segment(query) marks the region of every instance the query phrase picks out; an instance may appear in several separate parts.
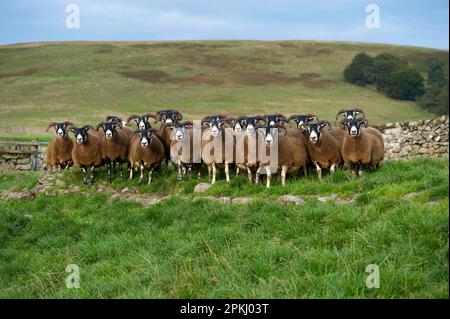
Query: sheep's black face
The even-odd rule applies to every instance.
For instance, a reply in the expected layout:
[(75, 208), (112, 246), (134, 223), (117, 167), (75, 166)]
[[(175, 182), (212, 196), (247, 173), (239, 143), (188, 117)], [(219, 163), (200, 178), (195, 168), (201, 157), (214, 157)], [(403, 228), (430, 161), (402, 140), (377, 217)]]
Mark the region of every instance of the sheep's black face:
[(282, 125), (287, 122), (287, 120), (283, 115), (279, 114), (273, 114), (271, 115), (265, 115), (265, 120), (268, 126), (269, 125), (271, 127)]
[(246, 117), (246, 125), (245, 129), (247, 133), (247, 134), (251, 135), (255, 133), (259, 122), (265, 120), (258, 116), (255, 117)]
[(230, 119), (229, 123), (230, 122), (235, 133), (241, 133), (246, 129), (246, 125), (247, 123), (245, 118), (241, 118), (239, 119)]
[(182, 118), (182, 117), (181, 113), (176, 110), (161, 110), (163, 111), (159, 111), (158, 113), (160, 117), (160, 121), (165, 124), (177, 124)]
[(149, 147), (151, 143), (153, 138), (153, 134), (151, 130), (147, 129), (141, 132), (140, 131), (141, 145), (146, 148), (148, 148)]
[(148, 129), (150, 127), (150, 123), (148, 122), (148, 118), (145, 116), (139, 116), (135, 118), (135, 121), (139, 130), (142, 131)]
[(84, 144), (87, 140), (87, 134), (88, 130), (92, 127), (88, 126), (84, 126), (86, 127), (78, 128), (74, 127), (70, 129), (73, 133), (77, 143), (82, 144)]
[(349, 119), (342, 121), (342, 127), (347, 128), (348, 134), (352, 137), (356, 137), (360, 136), (362, 127), (366, 127), (368, 126), (368, 122), (364, 119), (360, 120), (356, 119), (348, 120)]
[(294, 120), (297, 126), (297, 128), (301, 128), (302, 124), (308, 123), (318, 118), (314, 117), (313, 117), (306, 115), (299, 115), (294, 117)]
[(356, 119), (357, 112), (354, 110), (348, 110), (344, 112), (344, 114), (345, 118), (351, 120)]
[(314, 144), (318, 143), (321, 139), (322, 131), (325, 127), (329, 125), (329, 123), (320, 121), (321, 122), (315, 123), (310, 123), (302, 124), (301, 129), (307, 132), (309, 136), (309, 140)]
[(223, 121), (221, 121), (219, 117), (218, 117), (210, 119), (210, 124), (209, 124), (212, 136), (216, 137), (221, 133), (223, 126)]
[(183, 125), (176, 125), (174, 128), (174, 135), (176, 140), (179, 141), (184, 140), (187, 134), (186, 133), (186, 127)]
[(115, 122), (106, 122), (108, 123), (104, 123), (103, 128), (106, 139), (112, 139), (116, 133), (116, 129), (117, 125)]
[(61, 137), (65, 137), (67, 134), (67, 124), (65, 123), (57, 123), (55, 126), (55, 131), (57, 136), (63, 138)]

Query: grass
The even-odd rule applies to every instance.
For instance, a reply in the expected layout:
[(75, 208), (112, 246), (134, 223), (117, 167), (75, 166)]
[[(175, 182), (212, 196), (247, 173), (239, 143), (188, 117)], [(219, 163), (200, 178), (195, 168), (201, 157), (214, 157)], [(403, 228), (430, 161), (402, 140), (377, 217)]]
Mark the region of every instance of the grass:
[[(248, 204), (231, 206), (203, 199), (197, 201), (183, 200), (178, 194), (192, 194), (192, 186), (199, 181), (174, 182), (173, 173), (161, 172), (152, 186), (140, 186), (134, 181), (129, 185), (142, 191), (174, 194), (169, 200), (144, 208), (135, 203), (121, 200), (109, 201), (109, 194), (101, 193), (88, 186), (81, 186), (92, 193), (87, 197), (77, 194), (47, 197), (39, 194), (33, 201), (0, 201), (0, 297), (71, 298), (326, 298), (448, 298), (448, 159), (420, 159), (411, 161), (387, 162), (379, 171), (366, 173), (362, 178), (352, 178), (344, 170), (318, 181), (315, 177), (290, 179), (286, 190), (276, 183), (270, 191), (254, 186), (245, 187), (244, 178), (233, 178), (231, 186), (220, 181), (209, 191), (210, 195), (252, 196), (254, 200)], [(360, 194), (352, 204), (322, 203), (311, 200), (300, 206), (280, 204), (270, 198), (283, 193), (297, 194), (301, 196), (314, 194), (346, 196)], [(67, 264), (78, 264), (81, 275), (81, 289), (67, 289), (65, 285)], [(365, 288), (365, 269), (368, 264), (377, 264), (380, 268), (380, 289)], [(66, 172), (63, 177), (68, 184), (80, 183), (78, 172)], [(0, 188), (6, 190), (14, 188), (11, 177), (0, 176)], [(112, 186), (119, 188), (129, 184), (116, 179)], [(37, 182), (37, 175), (26, 177)], [(417, 193), (407, 199), (404, 195)]]
[(315, 113), (322, 118), (333, 120), (337, 109), (356, 106), (364, 108), (370, 121), (376, 123), (430, 118), (432, 115), (424, 111), (412, 102), (403, 102), (390, 99), (369, 88), (359, 87), (343, 82), (342, 72), (356, 54), (363, 51), (373, 55), (384, 52), (391, 53), (404, 58), (424, 72), (432, 59), (444, 61), (448, 66), (448, 51), (411, 47), (374, 44), (335, 42), (295, 41), (262, 42), (258, 41), (195, 41), (191, 42), (134, 43), (125, 42), (101, 43), (92, 42), (23, 44), (0, 46), (0, 116), (0, 138), (28, 136), (32, 139), (49, 140), (44, 131), (49, 121), (70, 119), (78, 124), (97, 123), (110, 113), (126, 117), (133, 113), (143, 113), (169, 107), (179, 108), (187, 119), (197, 119), (209, 114), (222, 112), (229, 115), (265, 113), (278, 111), (287, 115), (294, 113)]

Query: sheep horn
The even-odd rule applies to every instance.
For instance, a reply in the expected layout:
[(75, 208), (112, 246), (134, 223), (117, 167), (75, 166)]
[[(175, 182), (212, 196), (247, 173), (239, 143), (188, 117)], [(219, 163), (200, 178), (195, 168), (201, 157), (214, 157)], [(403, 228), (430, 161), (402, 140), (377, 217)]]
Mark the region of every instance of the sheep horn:
[(180, 112), (177, 110), (173, 110), (174, 114), (175, 112), (176, 118), (177, 121), (181, 121), (183, 117), (181, 112)]
[(325, 120), (322, 120), (318, 122), (318, 123), (321, 127), (323, 123), (324, 124), (328, 125), (329, 128), (331, 128), (331, 125), (329, 121)]
[(254, 117), (256, 118), (255, 119), (259, 122), (259, 121), (263, 121), (265, 125), (267, 122), (267, 121), (265, 117), (263, 116), (258, 115)]
[(363, 118), (365, 118), (365, 114), (363, 110), (359, 108), (355, 108), (353, 111), (356, 113), (354, 114), (362, 114)]
[(193, 126), (193, 122), (191, 121), (186, 121), (181, 123), (180, 124), (180, 125), (187, 126)]
[(342, 129), (349, 121), (347, 120), (349, 119), (344, 119), (342, 120), (341, 120), (339, 124)]
[(314, 114), (307, 114), (308, 120), (308, 121), (312, 121), (314, 120), (319, 121), (319, 118)]
[(279, 119), (280, 119), (284, 121), (284, 122), (288, 122), (288, 120), (283, 114), (277, 113), (276, 115), (278, 120)]
[(160, 116), (156, 113), (146, 113), (148, 114), (144, 114), (144, 117), (148, 118), (150, 117), (156, 120), (155, 121), (154, 123), (157, 123), (159, 120)]
[(136, 114), (132, 114), (134, 115), (130, 115), (127, 119), (126, 122), (129, 123), (130, 121), (139, 117), (140, 116)]
[(52, 123), (49, 123), (48, 128), (47, 126), (46, 132), (48, 132), (48, 130), (52, 127), (56, 126), (58, 123), (54, 122), (50, 122)]
[(101, 122), (97, 124), (96, 128), (97, 132), (101, 126), (102, 128), (105, 124), (105, 122)]
[(291, 115), (287, 120), (288, 123), (293, 120), (297, 118), (298, 115)]
[(336, 117), (336, 121), (338, 119), (339, 115), (348, 111), (349, 110), (343, 109), (341, 109), (341, 110), (337, 112)]

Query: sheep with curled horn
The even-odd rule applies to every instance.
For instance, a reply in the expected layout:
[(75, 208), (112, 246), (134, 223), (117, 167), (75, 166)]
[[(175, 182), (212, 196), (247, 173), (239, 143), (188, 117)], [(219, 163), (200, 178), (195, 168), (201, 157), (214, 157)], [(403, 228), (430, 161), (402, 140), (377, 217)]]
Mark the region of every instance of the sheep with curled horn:
[(69, 168), (73, 165), (72, 154), (73, 142), (68, 135), (68, 127), (74, 124), (70, 121), (63, 122), (53, 122), (49, 123), (46, 132), (53, 127), (55, 128), (56, 138), (49, 142), (47, 149), (45, 161), (47, 170), (48, 169), (51, 173), (55, 167), (59, 169)]
[[(140, 181), (142, 181), (144, 177), (144, 171), (148, 169), (148, 184), (152, 182), (153, 172), (161, 163), (164, 158), (164, 148), (162, 143), (157, 134), (158, 130), (154, 128), (148, 128), (142, 131), (138, 130), (134, 131), (130, 143), (128, 155), (128, 161), (130, 165), (130, 174), (129, 179), (133, 179), (133, 168), (140, 169)], [(137, 136), (137, 138), (133, 137)]]
[[(358, 119), (367, 119), (363, 110), (359, 108), (355, 108), (353, 109), (349, 109), (345, 110), (345, 109), (338, 111), (336, 115), (336, 120), (338, 119), (339, 115), (343, 114), (345, 119), (351, 120), (356, 119), (358, 114), (362, 114), (362, 117)], [(363, 125), (361, 128), (364, 131), (369, 133), (373, 135), (377, 138), (379, 142), (384, 144), (384, 138), (381, 132), (378, 130), (372, 127), (367, 126), (367, 127)], [(340, 129), (336, 128), (333, 133), (335, 137), (338, 137), (341, 143), (341, 147), (343, 145), (343, 141), (345, 137), (345, 131)]]
[(263, 116), (267, 124), (273, 127), (277, 126), (278, 125), (283, 125), (288, 122), (288, 120), (283, 114), (277, 113), (275, 114), (265, 115)]
[[(264, 142), (262, 147), (266, 155), (271, 154), (267, 159), (260, 158), (259, 168), (257, 173), (262, 170), (264, 170), (267, 176), (266, 187), (270, 187), (272, 174), (280, 173), (282, 186), (285, 187), (287, 174), (300, 171), (302, 169), (305, 176), (307, 176), (307, 168), (309, 157), (306, 145), (302, 139), (303, 134), (291, 135), (287, 134), (287, 129), (281, 124), (272, 125), (268, 124), (263, 129), (263, 134)], [(271, 161), (275, 161), (274, 155), (276, 158), (276, 165)], [(272, 155), (272, 152), (277, 153)]]
[[(253, 183), (253, 175), (255, 175), (255, 183), (259, 183), (259, 175), (256, 173), (259, 167), (259, 147), (262, 136), (258, 130), (257, 130), (261, 123), (267, 124), (266, 117), (259, 115), (254, 116), (241, 116), (237, 118), (234, 128), (234, 136), (233, 159), (237, 167), (240, 170), (247, 172), (249, 182)], [(236, 130), (238, 123), (240, 127), (239, 131)]]
[(379, 139), (378, 137), (367, 130), (368, 126), (368, 121), (364, 118), (362, 119), (345, 119), (340, 122), (341, 128), (346, 131), (342, 152), (343, 159), (346, 165), (350, 167), (355, 175), (357, 174), (361, 176), (364, 168), (373, 169), (377, 168), (384, 158), (384, 141)]
[(332, 174), (342, 163), (342, 157), (338, 142), (336, 140), (329, 132), (330, 124), (328, 121), (321, 120), (316, 123), (305, 123), (301, 125), (300, 129), (305, 132), (308, 138), (307, 148), (311, 159), (316, 168), (320, 180), (322, 178), (322, 169), (330, 169)]
[[(91, 125), (84, 125), (86, 126), (80, 127), (71, 126), (67, 129), (74, 134), (76, 141), (74, 144), (72, 151), (72, 156), (75, 166), (82, 168), (84, 174), (84, 178), (83, 180), (84, 184), (93, 184), (96, 176), (96, 171), (103, 163), (101, 149), (101, 142), (102, 138), (101, 134), (94, 129)], [(88, 179), (88, 171), (90, 168), (90, 179)]]
[(122, 129), (127, 135), (131, 137), (133, 130), (128, 126), (128, 122), (123, 120), (119, 117), (115, 116), (106, 116), (105, 122), (114, 122), (118, 124), (119, 124)]
[(182, 176), (188, 174), (189, 178), (191, 178), (192, 169), (196, 169), (198, 178), (200, 178), (201, 174), (200, 170), (201, 166), (201, 130), (197, 128), (194, 128), (192, 121), (187, 121), (183, 122), (165, 124), (172, 129), (172, 136), (170, 148), (171, 155), (170, 156), (172, 162), (177, 168), (177, 180), (182, 180)]
[(220, 114), (219, 115), (207, 116), (201, 120), (202, 129), (201, 150), (201, 156), (202, 160), (206, 165), (208, 169), (208, 176), (212, 175), (211, 184), (215, 184), (216, 180), (217, 169), (225, 169), (226, 182), (230, 182), (229, 173), (230, 164), (233, 163), (233, 146), (234, 140), (232, 131), (224, 128), (227, 123), (227, 116)]
[(171, 134), (172, 130), (170, 126), (172, 124), (177, 124), (181, 121), (183, 117), (181, 112), (175, 109), (169, 109), (165, 110), (160, 110), (155, 113), (156, 117), (156, 121), (162, 122), (158, 133), (164, 146), (165, 152), (165, 163), (169, 163), (170, 159)]
[(117, 121), (112, 121), (108, 122), (101, 122), (97, 125), (96, 130), (102, 129), (101, 150), (103, 162), (106, 163), (108, 170), (108, 180), (110, 184), (112, 181), (112, 170), (113, 168), (115, 173), (116, 164), (119, 164), (120, 176), (122, 179), (123, 177), (122, 165), (128, 162), (128, 149), (131, 138)]

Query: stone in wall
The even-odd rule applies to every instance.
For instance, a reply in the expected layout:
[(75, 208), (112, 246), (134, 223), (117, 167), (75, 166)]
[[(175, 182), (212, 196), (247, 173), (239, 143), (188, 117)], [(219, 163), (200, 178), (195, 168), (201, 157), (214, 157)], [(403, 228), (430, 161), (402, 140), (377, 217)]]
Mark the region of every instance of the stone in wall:
[(449, 116), (442, 116), (435, 119), (396, 123), (390, 123), (372, 126), (382, 131), (385, 141), (385, 159), (407, 159), (421, 156), (448, 157), (449, 153), (448, 135), (449, 131)]

